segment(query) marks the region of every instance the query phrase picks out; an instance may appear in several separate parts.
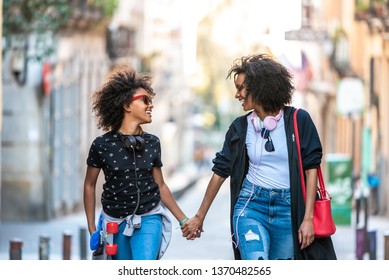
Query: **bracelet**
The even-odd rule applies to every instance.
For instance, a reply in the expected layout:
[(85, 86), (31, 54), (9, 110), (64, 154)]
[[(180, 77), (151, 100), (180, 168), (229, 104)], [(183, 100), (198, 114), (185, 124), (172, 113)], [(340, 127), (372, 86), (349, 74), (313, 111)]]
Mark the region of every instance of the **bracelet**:
[(180, 220), (179, 224), (181, 228), (183, 224), (188, 220), (190, 219), (187, 217), (185, 218), (181, 221)]

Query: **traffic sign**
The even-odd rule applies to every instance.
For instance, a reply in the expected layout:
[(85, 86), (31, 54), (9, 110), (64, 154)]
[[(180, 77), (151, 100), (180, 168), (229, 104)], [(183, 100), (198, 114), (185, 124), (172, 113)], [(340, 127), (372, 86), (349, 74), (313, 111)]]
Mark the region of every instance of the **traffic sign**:
[(351, 77), (348, 77), (341, 79), (338, 86), (336, 98), (337, 111), (341, 114), (346, 115), (354, 114), (358, 115), (363, 112), (364, 104), (364, 89), (362, 81), (358, 78)]

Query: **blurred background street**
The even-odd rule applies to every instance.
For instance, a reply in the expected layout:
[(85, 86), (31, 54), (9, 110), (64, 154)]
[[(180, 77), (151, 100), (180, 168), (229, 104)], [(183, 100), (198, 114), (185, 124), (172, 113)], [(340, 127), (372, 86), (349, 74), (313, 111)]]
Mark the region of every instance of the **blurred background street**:
[[(39, 259), (39, 239), (51, 245), (40, 250), (50, 249), (50, 259), (62, 259), (66, 247), (66, 258), (77, 259), (89, 258), (90, 254), (85, 245), (89, 241), (85, 233), (86, 223), (83, 210), (83, 182), (90, 143), (101, 133), (91, 112), (91, 94), (113, 68), (122, 64), (130, 64), (139, 72), (151, 72), (156, 96), (154, 100), (153, 121), (142, 129), (161, 137), (163, 172), (183, 209), (190, 214), (195, 214), (204, 193), (215, 153), (221, 149), (225, 133), (233, 119), (244, 113), (234, 95), (233, 81), (225, 78), (235, 58), (254, 53), (268, 53), (285, 65), (293, 75), (296, 89), (292, 105), (307, 110), (313, 118), (321, 138), (324, 153), (322, 166), (327, 188), (332, 196), (333, 215), (338, 229), (333, 239), (340, 259), (389, 259), (389, 79), (389, 0), (186, 0), (74, 0), (68, 1), (0, 0), (2, 15), (1, 89), (0, 96), (0, 169), (0, 259), (9, 259), (10, 240), (17, 247), (22, 244), (22, 259)], [(169, 259), (232, 259), (228, 220), (229, 202), (228, 183), (226, 181), (206, 220), (205, 232), (200, 240), (189, 242), (180, 237), (180, 229), (175, 229), (172, 243), (164, 258)]]

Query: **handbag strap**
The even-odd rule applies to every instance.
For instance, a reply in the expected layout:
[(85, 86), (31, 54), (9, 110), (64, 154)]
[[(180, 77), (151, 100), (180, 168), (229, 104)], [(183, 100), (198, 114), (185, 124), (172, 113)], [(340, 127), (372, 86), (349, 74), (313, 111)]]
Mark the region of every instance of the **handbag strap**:
[(326, 198), (328, 194), (328, 197), (331, 198), (331, 197), (326, 190), (325, 187), (324, 181), (322, 173), (321, 166), (319, 166), (317, 170), (318, 174), (318, 180), (319, 184), (318, 191), (320, 195), (320, 198), (324, 199), (325, 198)]
[[(304, 198), (304, 202), (306, 199), (306, 189), (305, 184), (304, 173), (302, 163), (301, 151), (300, 146), (300, 140), (297, 122), (297, 113), (299, 109), (294, 110), (294, 119), (293, 117), (295, 135), (298, 155), (299, 165), (299, 170), (302, 189), (303, 196)], [(321, 198), (325, 198), (328, 194), (325, 188), (322, 172), (320, 164), (317, 170), (318, 174), (318, 176), (317, 174), (319, 184), (318, 191), (320, 195)]]

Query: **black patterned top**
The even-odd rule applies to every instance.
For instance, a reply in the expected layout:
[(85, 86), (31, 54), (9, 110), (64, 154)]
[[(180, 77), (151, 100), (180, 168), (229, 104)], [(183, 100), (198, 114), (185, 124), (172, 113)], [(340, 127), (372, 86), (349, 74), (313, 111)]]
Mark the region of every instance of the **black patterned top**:
[(136, 214), (143, 214), (148, 212), (158, 205), (160, 198), (159, 188), (152, 176), (152, 167), (162, 167), (160, 139), (156, 136), (145, 132), (142, 135), (145, 141), (145, 146), (144, 151), (139, 151), (126, 148), (119, 134), (112, 131), (98, 137), (92, 142), (87, 160), (87, 165), (96, 168), (102, 168), (105, 176), (105, 180), (101, 201), (104, 212), (109, 215), (116, 218), (124, 218), (133, 213), (136, 207), (138, 198), (137, 193), (136, 182), (140, 193), (140, 203)]

